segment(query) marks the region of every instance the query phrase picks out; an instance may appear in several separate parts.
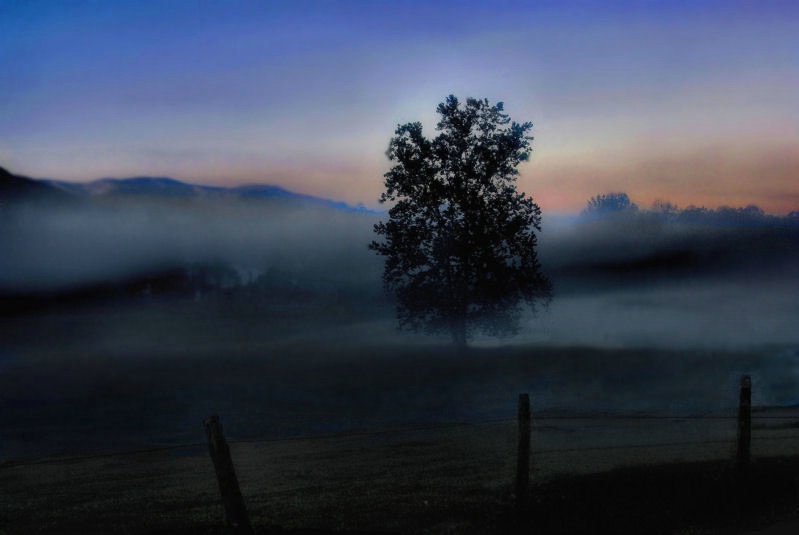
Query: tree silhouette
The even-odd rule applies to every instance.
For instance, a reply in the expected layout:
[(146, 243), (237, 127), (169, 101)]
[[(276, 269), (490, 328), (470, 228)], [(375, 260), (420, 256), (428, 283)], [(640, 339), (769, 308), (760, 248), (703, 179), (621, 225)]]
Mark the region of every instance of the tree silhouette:
[(529, 158), (532, 123), (513, 123), (503, 111), (503, 104), (470, 98), (462, 105), (452, 94), (436, 108), (441, 118), (437, 125), (438, 136), (430, 140), (423, 136), (421, 122), (399, 125), (390, 141), (386, 155), (395, 165), (384, 175), (386, 191), (380, 197), (380, 203), (394, 203), (389, 212), (389, 220), (375, 225), (374, 230), (383, 240), (371, 242), (370, 248), (386, 258), (383, 277), (385, 287), (396, 296), (399, 327), (431, 333), (449, 332), (458, 348), (465, 347), (468, 337), (476, 332), (494, 335), (512, 334), (518, 330), (520, 312), (525, 305), (534, 309), (536, 302), (551, 298), (551, 283), (541, 272), (536, 251), (536, 231), (540, 232), (541, 214), (539, 206), (516, 188), (517, 166)]

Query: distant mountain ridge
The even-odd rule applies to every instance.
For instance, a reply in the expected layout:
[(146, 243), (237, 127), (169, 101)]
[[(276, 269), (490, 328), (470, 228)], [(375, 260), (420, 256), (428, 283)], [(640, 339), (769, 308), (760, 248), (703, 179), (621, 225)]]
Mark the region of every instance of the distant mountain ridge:
[(154, 177), (142, 176), (127, 178), (103, 178), (91, 182), (79, 183), (48, 179), (36, 179), (15, 175), (0, 167), (0, 200), (13, 201), (46, 197), (53, 200), (65, 200), (72, 197), (140, 197), (178, 199), (204, 198), (263, 199), (279, 199), (298, 202), (316, 206), (358, 213), (380, 213), (369, 209), (361, 205), (353, 206), (344, 202), (292, 192), (279, 186), (260, 184), (240, 186), (231, 188), (190, 184), (168, 177)]
[(48, 201), (60, 201), (68, 199), (68, 195), (59, 189), (48, 184), (42, 181), (35, 180), (21, 175), (15, 175), (0, 166), (0, 205), (7, 202), (13, 202), (25, 200)]
[(121, 195), (132, 196), (187, 197), (197, 196), (194, 186), (166, 177), (135, 177), (125, 179), (105, 178), (86, 183), (76, 183), (54, 180), (43, 181), (50, 185), (76, 195), (89, 196)]

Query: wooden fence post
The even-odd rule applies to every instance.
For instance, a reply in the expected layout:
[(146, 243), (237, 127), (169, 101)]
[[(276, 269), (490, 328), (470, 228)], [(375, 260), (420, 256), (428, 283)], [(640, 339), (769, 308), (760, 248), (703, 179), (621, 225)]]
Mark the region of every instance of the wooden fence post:
[(517, 509), (521, 511), (527, 504), (527, 500), (529, 492), (530, 445), (531, 433), (531, 413), (529, 395), (525, 393), (519, 395), (518, 408), (518, 446), (517, 467), (515, 491), (516, 491), (516, 501)]
[(744, 375), (741, 380), (738, 415), (738, 432), (737, 455), (737, 462), (740, 467), (744, 467), (748, 465), (751, 455), (751, 380), (750, 376)]
[(216, 474), (225, 511), (226, 519), (234, 535), (252, 535), (253, 532), (234, 469), (228, 445), (225, 439), (218, 415), (213, 415), (204, 421), (204, 425), (210, 453)]

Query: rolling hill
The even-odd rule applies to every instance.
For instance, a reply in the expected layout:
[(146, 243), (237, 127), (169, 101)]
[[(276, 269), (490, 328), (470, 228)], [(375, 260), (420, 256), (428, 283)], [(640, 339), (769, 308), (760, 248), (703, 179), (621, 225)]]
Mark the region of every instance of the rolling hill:
[(228, 188), (190, 184), (168, 177), (153, 177), (141, 176), (128, 178), (104, 178), (90, 182), (80, 183), (52, 180), (47, 180), (40, 183), (77, 196), (88, 197), (187, 199), (217, 199), (281, 200), (285, 202), (293, 202), (354, 212), (370, 212), (361, 206), (353, 207), (344, 202), (296, 193), (274, 185), (256, 184)]
[(0, 166), (0, 205), (13, 202), (33, 200), (36, 201), (64, 201), (70, 197), (64, 191), (46, 182), (36, 180), (23, 176), (13, 174)]

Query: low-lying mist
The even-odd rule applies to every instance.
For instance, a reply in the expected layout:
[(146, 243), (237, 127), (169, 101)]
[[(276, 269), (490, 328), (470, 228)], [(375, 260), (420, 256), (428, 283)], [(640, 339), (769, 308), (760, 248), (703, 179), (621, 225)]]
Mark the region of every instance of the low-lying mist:
[(235, 269), (244, 283), (271, 270), (290, 274), (297, 282), (348, 285), (379, 285), (379, 262), (366, 248), (377, 215), (288, 204), (277, 201), (215, 200), (198, 199), (179, 201), (158, 199), (42, 206), (30, 205), (15, 207), (3, 214), (0, 247), (7, 252), (0, 260), (0, 289), (21, 291), (55, 291), (122, 280), (129, 277), (202, 262), (221, 262)]
[[(0, 291), (9, 294), (62, 294), (91, 287), (141, 281), (135, 291), (158, 294), (159, 288), (149, 282), (156, 275), (181, 279), (183, 297), (193, 297), (209, 287), (208, 278), (217, 286), (243, 299), (251, 288), (289, 300), (312, 305), (319, 295), (350, 296), (349, 307), (381, 306), (384, 338), (391, 332), (390, 305), (381, 288), (382, 259), (366, 248), (373, 237), (372, 226), (382, 215), (279, 199), (201, 198), (179, 199), (139, 197), (94, 199), (90, 202), (9, 205), (1, 215)], [(799, 308), (793, 296), (799, 295), (799, 231), (795, 221), (779, 220), (768, 224), (731, 226), (676, 222), (644, 213), (590, 220), (573, 217), (545, 215), (538, 253), (544, 272), (554, 281), (554, 301), (523, 323), (526, 327), (512, 340), (476, 339), (475, 344), (529, 343), (623, 347), (742, 347), (754, 345), (796, 343)], [(305, 337), (330, 335), (325, 315), (315, 315)], [(349, 337), (372, 336), (373, 324), (360, 334), (351, 329)], [(187, 289), (184, 279), (194, 277), (194, 287)], [(343, 316), (328, 306), (325, 313)]]
[[(576, 217), (545, 217), (538, 256), (555, 289), (552, 303), (524, 319), (520, 333), (509, 339), (474, 338), (467, 354), (455, 353), (447, 336), (429, 337), (397, 332), (390, 302), (381, 289), (382, 259), (368, 250), (373, 225), (382, 215), (280, 200), (107, 198), (70, 203), (8, 205), (0, 213), (0, 299), (15, 306), (32, 301), (23, 314), (4, 310), (0, 330), (0, 423), (4, 433), (0, 455), (10, 458), (196, 441), (200, 422), (214, 411), (224, 415), (234, 436), (275, 437), (455, 421), (475, 422), (514, 416), (517, 392), (529, 392), (537, 410), (587, 413), (607, 411), (682, 414), (733, 411), (741, 374), (752, 375), (756, 405), (796, 404), (795, 382), (799, 374), (799, 268), (796, 226), (784, 225), (725, 227), (631, 218), (586, 221)], [(121, 286), (133, 291), (84, 300), (88, 288)], [(141, 414), (148, 414), (147, 436), (141, 436)]]

